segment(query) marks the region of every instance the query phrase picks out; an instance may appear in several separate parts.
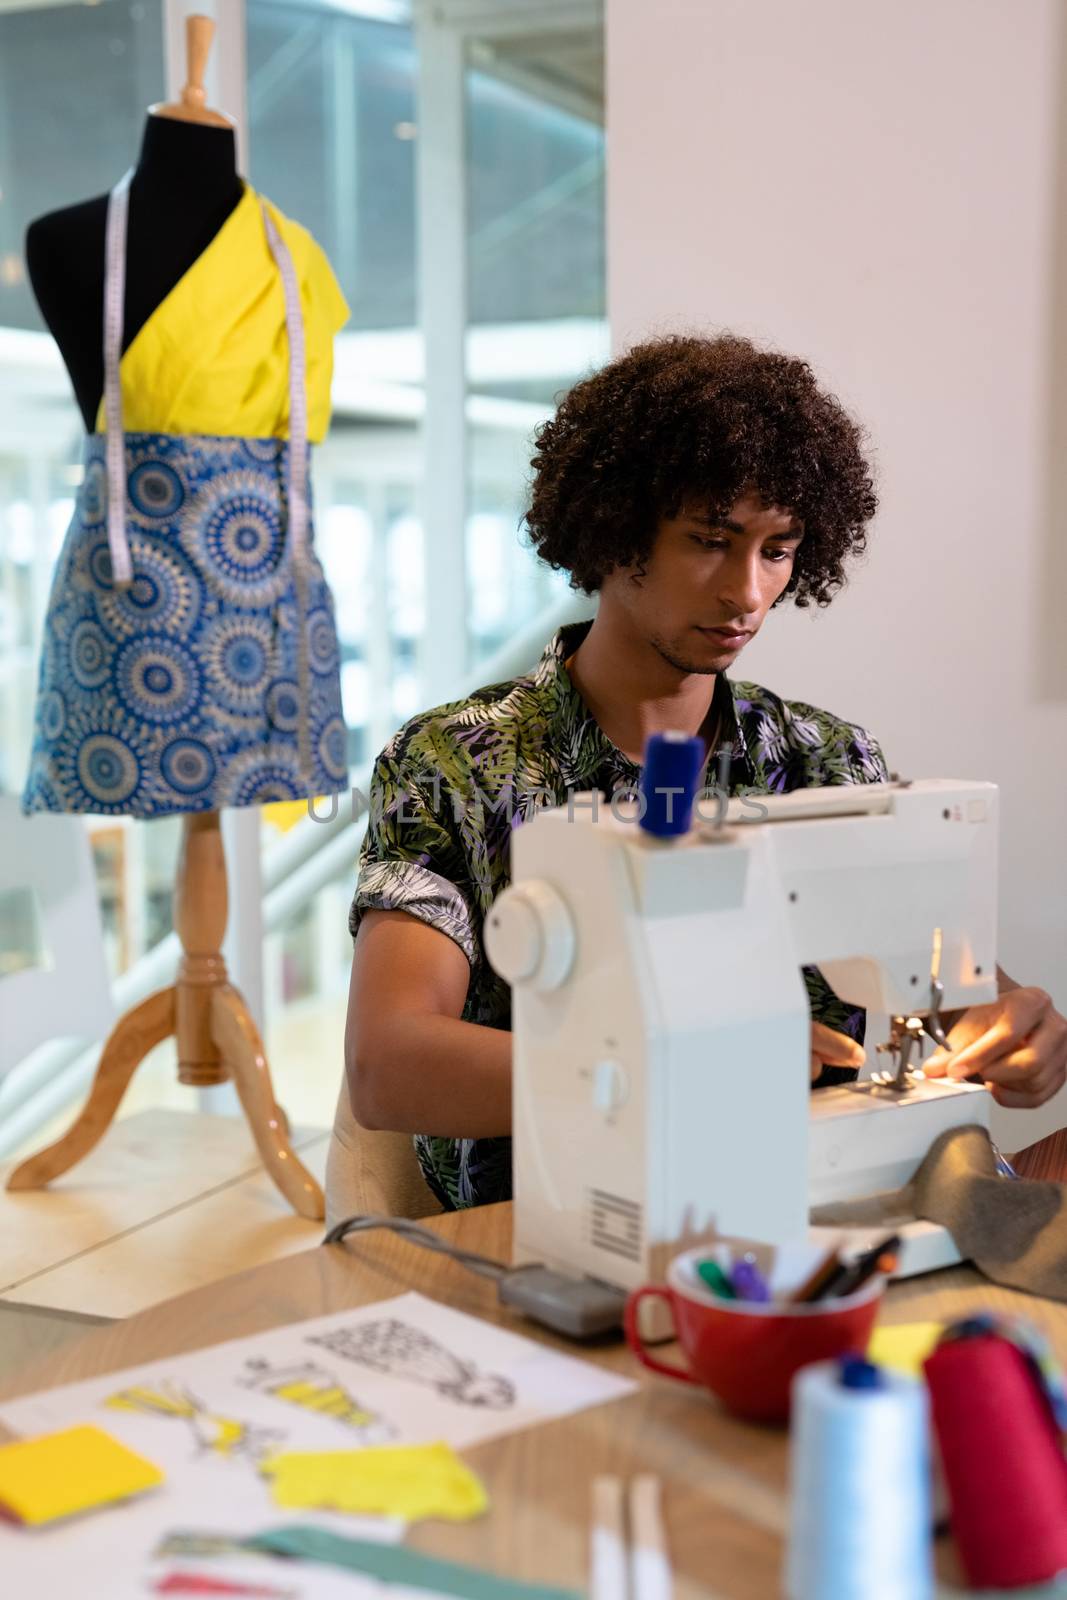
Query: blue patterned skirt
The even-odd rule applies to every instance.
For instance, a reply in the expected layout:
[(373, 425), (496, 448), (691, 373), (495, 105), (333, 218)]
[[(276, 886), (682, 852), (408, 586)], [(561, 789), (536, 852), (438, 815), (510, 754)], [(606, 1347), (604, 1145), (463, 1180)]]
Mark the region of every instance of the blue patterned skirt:
[[(126, 434), (127, 532), (134, 575), (129, 588), (114, 587), (107, 533), (106, 439), (101, 434), (87, 438), (84, 477), (55, 574), (45, 624), (31, 760), (23, 809), (153, 817), (341, 792), (348, 785), (347, 735), (341, 707), (338, 645), (332, 597), (308, 536), (304, 605), (299, 602), (285, 519), (286, 440)], [(300, 622), (306, 643), (305, 697), (301, 695)]]

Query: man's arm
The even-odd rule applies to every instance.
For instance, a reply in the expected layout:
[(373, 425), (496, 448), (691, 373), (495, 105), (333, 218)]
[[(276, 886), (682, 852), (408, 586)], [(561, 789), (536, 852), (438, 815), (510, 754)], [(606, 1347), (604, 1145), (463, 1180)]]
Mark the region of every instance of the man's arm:
[[(451, 938), (403, 912), (367, 911), (361, 920), (353, 959), (345, 1037), (346, 1078), (354, 1116), (364, 1128), (471, 1138), (505, 1135), (512, 1133), (511, 1032), (461, 1021), (470, 971), (465, 957)], [(813, 1081), (827, 1064), (862, 1066), (863, 1049), (853, 1040), (817, 1023), (812, 1023), (811, 1074)]]
[(466, 956), (451, 937), (402, 911), (368, 910), (361, 917), (353, 958), (345, 1036), (346, 1077), (354, 1116), (366, 1128), (466, 1138), (506, 1135), (511, 1131), (511, 1032), (460, 1021), (471, 973)]
[(999, 1001), (947, 1015), (943, 1022), (952, 1050), (936, 1050), (922, 1067), (927, 1076), (963, 1079), (978, 1077), (988, 1084), (999, 1105), (1027, 1109), (1043, 1104), (1062, 1087), (1067, 1077), (1067, 1020), (1054, 1008), (1050, 996), (1042, 989), (1020, 985), (997, 966)]

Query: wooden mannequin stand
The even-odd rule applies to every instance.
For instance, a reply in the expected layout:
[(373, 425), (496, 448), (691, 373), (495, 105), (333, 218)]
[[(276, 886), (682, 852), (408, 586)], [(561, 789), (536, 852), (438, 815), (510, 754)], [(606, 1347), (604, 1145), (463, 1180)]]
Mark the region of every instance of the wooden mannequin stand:
[[(227, 920), (227, 882), (218, 811), (184, 815), (173, 918), (183, 952), (175, 984), (148, 997), (119, 1020), (105, 1044), (87, 1102), (71, 1128), (61, 1139), (20, 1164), (7, 1180), (9, 1190), (41, 1188), (74, 1166), (97, 1144), (109, 1126), (136, 1068), (152, 1048), (171, 1035), (176, 1037), (180, 1082), (203, 1087), (232, 1079), (266, 1170), (298, 1214), (317, 1221), (325, 1216), (322, 1190), (291, 1149), (286, 1116), (275, 1100), (263, 1044), (244, 999), (229, 982), (221, 947)], [(202, 81), (215, 25), (208, 17), (187, 18), (188, 81), (177, 104), (150, 107), (151, 114), (217, 126), (232, 126), (228, 119), (206, 107)]]
[(257, 1028), (240, 993), (229, 983), (221, 946), (227, 919), (227, 886), (218, 812), (185, 815), (175, 897), (175, 926), (183, 949), (176, 984), (148, 997), (119, 1020), (105, 1045), (87, 1102), (72, 1127), (58, 1141), (20, 1164), (7, 1180), (9, 1190), (41, 1188), (74, 1166), (99, 1142), (109, 1126), (135, 1070), (147, 1053), (168, 1036), (176, 1035), (179, 1081), (196, 1086), (214, 1085), (232, 1079), (264, 1165), (275, 1183), (299, 1214), (315, 1221), (324, 1218), (323, 1191), (292, 1150), (285, 1114), (274, 1098), (268, 1064)]

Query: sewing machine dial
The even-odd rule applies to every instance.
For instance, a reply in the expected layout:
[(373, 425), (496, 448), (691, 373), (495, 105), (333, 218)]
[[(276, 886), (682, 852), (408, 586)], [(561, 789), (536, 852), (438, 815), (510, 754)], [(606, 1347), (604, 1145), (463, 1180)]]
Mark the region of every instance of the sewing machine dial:
[(575, 931), (569, 910), (561, 895), (545, 880), (531, 879), (505, 889), (493, 904), (485, 925), (486, 952), (495, 971), (513, 986), (526, 985), (541, 991), (554, 990), (564, 982), (570, 972), (575, 950)]

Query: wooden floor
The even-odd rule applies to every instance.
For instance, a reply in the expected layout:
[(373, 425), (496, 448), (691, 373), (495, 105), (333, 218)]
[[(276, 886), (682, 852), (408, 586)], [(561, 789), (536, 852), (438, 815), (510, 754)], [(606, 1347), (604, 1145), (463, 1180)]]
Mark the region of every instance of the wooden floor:
[[(297, 1217), (263, 1170), (249, 1130), (242, 1119), (155, 1108), (116, 1121), (90, 1155), (45, 1190), (10, 1192), (2, 1188), (6, 1168), (0, 1167), (0, 1377), (17, 1373), (28, 1357), (45, 1355), (94, 1324), (130, 1316), (160, 1301), (258, 1264), (305, 1250), (322, 1240), (323, 1223)], [(327, 1130), (293, 1127), (293, 1145), (318, 1181), (322, 1180), (329, 1143)]]

